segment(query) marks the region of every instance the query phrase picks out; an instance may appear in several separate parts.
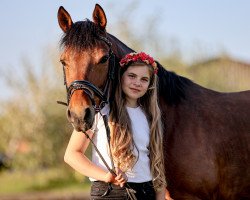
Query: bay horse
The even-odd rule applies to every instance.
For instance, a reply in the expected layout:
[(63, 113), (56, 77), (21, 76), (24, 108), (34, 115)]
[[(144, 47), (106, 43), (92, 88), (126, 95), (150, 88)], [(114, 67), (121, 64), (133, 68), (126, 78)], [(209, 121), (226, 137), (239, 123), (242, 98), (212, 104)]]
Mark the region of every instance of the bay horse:
[[(246, 91), (231, 93), (222, 93), (205, 88), (184, 77), (178, 75), (165, 69), (158, 61), (159, 98), (164, 128), (164, 150), (165, 172), (169, 190), (172, 197), (176, 200), (243, 200), (250, 199), (250, 91)], [(115, 37), (106, 32), (107, 19), (104, 10), (97, 3), (93, 12), (93, 21), (88, 20), (73, 22), (68, 12), (61, 6), (58, 11), (58, 23), (64, 33), (61, 42), (62, 47), (61, 61), (63, 65), (68, 102), (67, 117), (77, 131), (85, 131), (91, 127), (94, 119), (95, 112), (102, 108), (103, 103), (112, 103), (112, 93), (116, 85), (116, 78), (119, 72), (118, 62), (124, 55), (134, 51)]]

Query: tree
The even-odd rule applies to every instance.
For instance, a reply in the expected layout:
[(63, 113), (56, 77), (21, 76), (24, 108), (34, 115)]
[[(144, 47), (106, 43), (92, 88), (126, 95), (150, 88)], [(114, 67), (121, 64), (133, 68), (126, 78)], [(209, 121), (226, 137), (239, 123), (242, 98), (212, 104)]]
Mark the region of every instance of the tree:
[[(65, 108), (56, 104), (56, 100), (66, 94), (65, 93), (63, 85), (62, 74), (58, 72), (61, 68), (58, 60), (59, 56), (55, 53), (55, 49), (50, 49), (46, 51), (46, 55), (43, 63), (38, 67), (33, 66), (27, 59), (23, 59), (22, 65), (18, 69), (6, 69), (2, 71), (3, 78), (8, 84), (8, 88), (12, 93), (11, 97), (7, 100), (1, 103), (4, 105), (0, 115), (1, 132), (2, 138), (0, 142), (0, 150), (5, 152), (5, 153), (12, 161), (13, 168), (33, 168), (50, 166), (62, 162), (63, 158), (63, 153), (67, 143), (71, 127), (67, 121), (65, 114)], [(11, 78), (15, 73), (15, 79)]]

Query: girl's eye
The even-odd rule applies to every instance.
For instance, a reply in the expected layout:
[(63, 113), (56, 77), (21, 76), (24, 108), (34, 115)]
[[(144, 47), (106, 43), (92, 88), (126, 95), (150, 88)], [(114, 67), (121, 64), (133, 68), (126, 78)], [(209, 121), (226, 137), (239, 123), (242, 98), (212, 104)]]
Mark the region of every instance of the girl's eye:
[(135, 78), (135, 75), (131, 74), (127, 75), (131, 78)]
[(102, 64), (106, 63), (109, 58), (109, 57), (110, 56), (106, 55), (104, 56), (103, 56), (99, 62), (101, 64)]
[(150, 80), (146, 79), (142, 79), (143, 82), (148, 82)]

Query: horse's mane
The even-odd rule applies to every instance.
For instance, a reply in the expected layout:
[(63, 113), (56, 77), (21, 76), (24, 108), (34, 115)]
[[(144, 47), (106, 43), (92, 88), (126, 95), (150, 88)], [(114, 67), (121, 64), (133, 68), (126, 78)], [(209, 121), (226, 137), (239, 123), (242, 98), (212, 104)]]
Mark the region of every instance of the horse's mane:
[(163, 99), (167, 102), (168, 105), (177, 105), (181, 100), (186, 98), (186, 90), (188, 86), (192, 84), (192, 81), (184, 77), (178, 75), (173, 72), (167, 71), (161, 64), (157, 62), (158, 69), (159, 87), (159, 96), (164, 98)]
[(98, 36), (105, 34), (105, 32), (100, 29), (96, 24), (91, 21), (87, 19), (86, 20), (73, 23), (72, 26), (63, 36), (60, 43), (62, 47), (71, 47), (77, 50), (81, 50), (90, 48), (96, 46), (98, 42)]

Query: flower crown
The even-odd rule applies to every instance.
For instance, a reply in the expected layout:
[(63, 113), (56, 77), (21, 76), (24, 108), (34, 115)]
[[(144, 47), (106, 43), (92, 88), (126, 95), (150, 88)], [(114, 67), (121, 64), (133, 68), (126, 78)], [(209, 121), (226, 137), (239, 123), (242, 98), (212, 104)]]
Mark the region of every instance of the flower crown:
[(154, 57), (152, 57), (147, 54), (143, 52), (138, 53), (135, 52), (127, 54), (124, 58), (122, 58), (120, 62), (119, 61), (121, 67), (122, 67), (132, 64), (133, 62), (137, 62), (140, 61), (146, 63), (147, 65), (151, 65), (154, 70), (154, 74), (157, 74), (158, 70), (157, 65), (153, 58)]

